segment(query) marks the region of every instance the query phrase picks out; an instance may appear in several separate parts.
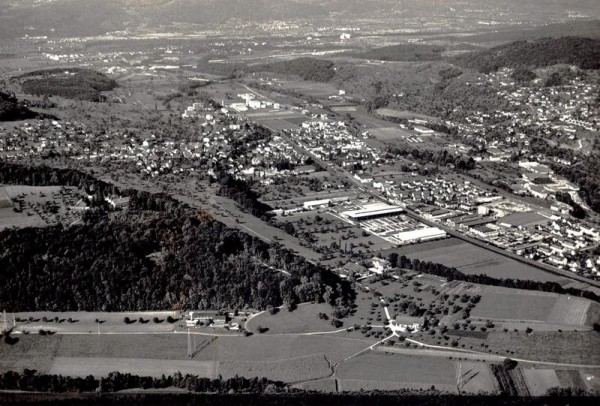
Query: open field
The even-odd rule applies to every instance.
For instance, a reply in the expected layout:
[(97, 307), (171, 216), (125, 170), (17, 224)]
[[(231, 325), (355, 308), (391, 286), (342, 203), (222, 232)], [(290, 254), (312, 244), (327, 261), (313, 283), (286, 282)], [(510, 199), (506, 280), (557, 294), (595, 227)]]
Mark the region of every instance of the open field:
[(325, 379), (316, 380), (312, 381), (309, 381), (295, 385), (297, 387), (301, 389), (314, 391), (325, 392), (337, 392), (337, 383), (335, 379), (327, 378)]
[(0, 345), (0, 371), (34, 369), (44, 372), (52, 371), (78, 375), (99, 374), (117, 369), (119, 359), (135, 360), (127, 364), (130, 371), (155, 376), (148, 371), (153, 368), (156, 375), (175, 368), (195, 368), (207, 375), (211, 374), (218, 361), (221, 373), (230, 375), (259, 374), (269, 373), (274, 378), (279, 374), (285, 373), (290, 382), (301, 382), (310, 373), (310, 379), (328, 376), (324, 371), (329, 367), (329, 362), (335, 363), (368, 347), (373, 341), (335, 336), (295, 336), (255, 335), (250, 337), (232, 336), (194, 336), (193, 341), (195, 348), (193, 360), (187, 359), (187, 348), (188, 338), (186, 334), (163, 333), (159, 334), (94, 334), (41, 336), (36, 334), (16, 335), (18, 342), (12, 346)]
[(470, 393), (478, 393), (482, 392), (489, 393), (497, 393), (496, 380), (491, 372), (488, 364), (479, 362), (470, 362), (460, 361), (459, 369), (460, 373), (461, 390)]
[[(363, 381), (374, 382), (369, 385), (379, 385), (390, 386), (394, 388), (411, 387), (419, 387), (425, 389), (431, 388), (432, 385), (439, 389), (451, 391), (456, 391), (456, 373), (455, 364), (450, 360), (439, 357), (419, 357), (393, 354), (371, 353), (366, 353), (340, 365), (336, 372), (336, 377), (341, 380), (340, 390), (350, 390), (357, 389), (356, 385), (363, 385)], [(346, 381), (362, 381), (360, 383)]]
[[(282, 88), (294, 91), (305, 95), (314, 97), (319, 98), (321, 97), (326, 98), (332, 95), (338, 95), (339, 89), (335, 85), (328, 83), (320, 83), (300, 80), (296, 81), (288, 80), (278, 80), (277, 83), (281, 85)], [(277, 90), (276, 86), (273, 90)]]
[(272, 380), (280, 380), (286, 382), (298, 382), (328, 377), (332, 374), (332, 370), (325, 356), (317, 354), (308, 356), (282, 360), (265, 362), (255, 361), (219, 361), (218, 366), (217, 375), (221, 375), (225, 379), (237, 376), (252, 377), (265, 377)]
[(551, 369), (523, 369), (522, 372), (523, 375), (531, 396), (540, 396), (545, 395), (548, 390), (553, 387), (559, 387), (560, 383), (555, 371)]
[(595, 332), (569, 332), (565, 331), (561, 333), (538, 331), (532, 326), (533, 331), (530, 335), (523, 331), (524, 327), (517, 332), (512, 331), (506, 332), (494, 331), (489, 334), (487, 342), (490, 349), (500, 349), (499, 353), (507, 353), (501, 349), (507, 348), (514, 352), (513, 357), (534, 360), (553, 362), (596, 365), (600, 364), (600, 352), (592, 349), (600, 348), (600, 335)]
[(482, 319), (488, 319), (494, 321), (504, 321), (517, 320), (525, 322), (554, 324), (558, 325), (571, 326), (583, 328), (597, 322), (588, 318), (588, 310), (599, 305), (587, 300), (575, 297), (563, 296), (557, 294), (490, 287), (484, 287), (480, 301), (471, 313), (472, 317)]
[(105, 376), (114, 371), (118, 371), (122, 373), (129, 373), (141, 376), (161, 377), (163, 375), (171, 375), (179, 371), (183, 374), (187, 373), (207, 378), (216, 378), (215, 370), (217, 363), (210, 361), (180, 360), (167, 360), (119, 358), (100, 358), (78, 357), (58, 357), (53, 360), (48, 373), (52, 374), (84, 377), (88, 375), (93, 375), (97, 377)]
[(436, 122), (438, 122), (440, 118), (437, 118), (423, 114), (418, 113), (404, 110), (398, 110), (387, 108), (380, 108), (376, 110), (377, 114), (384, 117), (402, 118), (407, 119), (412, 119), (416, 118), (420, 119), (429, 120)]
[(411, 258), (438, 263), (453, 267), (466, 274), (483, 274), (497, 278), (511, 278), (540, 281), (554, 281), (561, 282), (564, 278), (543, 271), (531, 266), (454, 238), (422, 243), (401, 247), (393, 251)]
[(411, 131), (408, 131), (398, 127), (386, 127), (380, 128), (371, 129), (370, 132), (376, 139), (383, 142), (390, 141), (403, 141), (408, 143), (419, 144), (424, 142), (423, 136), (418, 134)]
[(0, 231), (7, 228), (16, 227), (20, 228), (25, 227), (42, 227), (47, 225), (38, 214), (32, 213), (29, 214), (24, 212), (19, 213), (15, 212), (12, 208), (0, 208)]
[(282, 309), (272, 316), (269, 312), (265, 312), (253, 318), (246, 324), (246, 328), (250, 331), (257, 331), (259, 325), (269, 329), (266, 334), (285, 334), (294, 333), (323, 332), (339, 330), (332, 326), (330, 320), (323, 320), (319, 317), (319, 313), (325, 313), (330, 319), (332, 308), (329, 304), (320, 303), (313, 304), (301, 304), (294, 311), (290, 312), (285, 309)]

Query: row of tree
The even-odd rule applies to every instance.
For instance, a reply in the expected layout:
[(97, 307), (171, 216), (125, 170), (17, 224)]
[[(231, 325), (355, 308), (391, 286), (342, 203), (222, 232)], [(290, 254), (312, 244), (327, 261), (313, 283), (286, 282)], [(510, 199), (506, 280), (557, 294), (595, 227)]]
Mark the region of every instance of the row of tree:
[(95, 392), (112, 393), (129, 389), (146, 389), (179, 388), (193, 392), (210, 393), (274, 393), (287, 391), (289, 386), (279, 381), (270, 381), (265, 378), (251, 378), (237, 377), (226, 379), (214, 379), (204, 378), (189, 374), (183, 375), (179, 372), (168, 376), (164, 375), (160, 378), (132, 375), (128, 373), (112, 372), (105, 377), (97, 378), (91, 375), (84, 378), (56, 375), (42, 374), (26, 369), (22, 372), (9, 371), (0, 374), (0, 390), (15, 390), (35, 392), (50, 392), (54, 393), (75, 392)]
[(531, 290), (564, 294), (581, 297), (596, 301), (600, 301), (600, 297), (591, 291), (572, 288), (565, 288), (556, 282), (545, 282), (526, 280), (499, 278), (494, 278), (483, 274), (477, 275), (471, 275), (465, 274), (452, 267), (448, 267), (442, 264), (416, 259), (410, 259), (404, 255), (400, 256), (395, 253), (391, 253), (389, 257), (390, 262), (400, 268), (409, 269), (419, 272), (430, 274), (443, 277), (450, 281), (455, 280), (486, 285), (520, 289)]

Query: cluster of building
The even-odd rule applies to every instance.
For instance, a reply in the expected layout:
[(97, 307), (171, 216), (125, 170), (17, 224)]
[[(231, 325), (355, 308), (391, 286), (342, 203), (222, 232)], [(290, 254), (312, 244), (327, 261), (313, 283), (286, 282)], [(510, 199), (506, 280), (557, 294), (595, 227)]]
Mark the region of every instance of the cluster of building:
[[(460, 123), (447, 121), (446, 125), (456, 128), (460, 136), (478, 152), (474, 159), (495, 162), (506, 162), (515, 154), (529, 152), (531, 130), (535, 130), (535, 135), (555, 139), (562, 143), (574, 143), (575, 148), (582, 148), (578, 135), (582, 133), (600, 131), (600, 115), (594, 106), (600, 86), (593, 81), (580, 75), (576, 68), (572, 68), (574, 77), (570, 79), (562, 79), (564, 83), (557, 86), (543, 86), (541, 77), (528, 84), (521, 84), (512, 79), (513, 69), (504, 68), (479, 77), (476, 82), (465, 84), (469, 86), (491, 87), (496, 90), (496, 94), (507, 101), (508, 107), (502, 110), (488, 111), (477, 111), (467, 117)], [(541, 73), (549, 74), (549, 71)]]
[(559, 192), (569, 193), (574, 200), (579, 200), (578, 196), (579, 186), (554, 173), (551, 168), (547, 166), (534, 161), (521, 161), (518, 165), (522, 173), (522, 179), (516, 181), (515, 183), (510, 185), (513, 193), (523, 195), (531, 195), (538, 198), (545, 199), (549, 197), (553, 197)]
[(237, 112), (245, 112), (251, 109), (253, 110), (264, 109), (270, 109), (279, 110), (281, 107), (280, 103), (263, 100), (256, 100), (256, 96), (251, 93), (247, 93), (243, 94), (238, 94), (237, 96), (245, 101), (244, 102), (238, 103), (233, 103), (228, 106)]
[(334, 162), (342, 167), (369, 166), (375, 164), (383, 158), (381, 152), (373, 148), (365, 142), (369, 135), (365, 132), (358, 134), (353, 134), (347, 126), (345, 122), (329, 120), (326, 115), (321, 115), (317, 118), (303, 122), (301, 129), (286, 130), (293, 139), (300, 145), (321, 160)]

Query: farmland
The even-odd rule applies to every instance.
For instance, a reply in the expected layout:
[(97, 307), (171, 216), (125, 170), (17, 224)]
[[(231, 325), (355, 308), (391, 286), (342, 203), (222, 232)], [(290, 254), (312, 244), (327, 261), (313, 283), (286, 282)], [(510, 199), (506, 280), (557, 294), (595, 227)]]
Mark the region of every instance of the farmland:
[(160, 377), (162, 374), (171, 375), (179, 371), (183, 374), (187, 373), (207, 378), (216, 378), (215, 369), (215, 362), (209, 361), (177, 360), (160, 360), (161, 367), (159, 371), (156, 367), (157, 362), (155, 359), (127, 358), (102, 358), (80, 357), (57, 357), (52, 360), (48, 373), (52, 374), (84, 377), (90, 374), (99, 377), (106, 376), (111, 372), (116, 370), (124, 373), (129, 373), (144, 376)]
[(462, 241), (454, 238), (444, 240), (422, 243), (403, 247), (393, 250), (401, 255), (405, 255), (410, 258), (417, 258), (422, 261), (429, 261), (435, 263), (440, 263), (450, 267), (454, 267), (466, 274), (483, 274), (497, 278), (510, 278), (540, 281), (560, 281), (564, 279), (515, 260)]
[(504, 321), (517, 320), (523, 323), (545, 324), (552, 324), (564, 329), (569, 327), (577, 329), (585, 329), (598, 320), (590, 320), (587, 315), (591, 308), (597, 308), (598, 304), (580, 298), (560, 296), (552, 293), (532, 292), (486, 287), (481, 301), (471, 313), (474, 318), (491, 320), (500, 322)]
[(282, 360), (265, 362), (255, 361), (220, 361), (218, 364), (218, 375), (221, 375), (225, 379), (237, 376), (252, 377), (265, 377), (271, 380), (278, 380), (289, 382), (305, 381), (328, 377), (332, 374), (332, 370), (326, 357), (322, 355), (316, 354), (313, 355)]
[(540, 396), (545, 394), (551, 387), (559, 387), (560, 385), (556, 372), (551, 369), (523, 369), (522, 372), (529, 391), (530, 395), (535, 396)]
[(341, 365), (336, 372), (336, 376), (340, 381), (341, 390), (375, 389), (376, 388), (385, 389), (407, 387), (418, 387), (427, 388), (433, 386), (439, 389), (450, 391), (456, 391), (456, 371), (454, 362), (438, 357), (416, 357), (392, 354), (368, 353), (351, 360)]

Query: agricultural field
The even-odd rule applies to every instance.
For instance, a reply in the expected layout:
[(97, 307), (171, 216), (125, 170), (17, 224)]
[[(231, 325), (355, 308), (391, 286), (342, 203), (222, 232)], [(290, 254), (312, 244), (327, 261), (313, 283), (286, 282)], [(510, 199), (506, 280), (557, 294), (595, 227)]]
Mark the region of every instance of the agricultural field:
[(389, 388), (390, 384), (394, 388), (416, 388), (428, 389), (435, 385), (437, 389), (456, 392), (457, 372), (455, 363), (445, 358), (439, 357), (424, 357), (376, 353), (366, 353), (350, 360), (339, 366), (336, 372), (336, 376), (340, 381), (340, 390), (348, 390), (359, 389), (355, 386), (370, 385), (364, 388), (376, 389), (371, 385), (383, 385)]
[(554, 326), (554, 329), (590, 329), (593, 324), (598, 322), (598, 304), (584, 299), (549, 293), (526, 291), (493, 287), (484, 287), (481, 300), (471, 313), (472, 319), (490, 320), (500, 322), (517, 321), (523, 323), (538, 324), (548, 324)]
[(460, 386), (461, 390), (470, 393), (497, 393), (497, 384), (488, 364), (480, 362), (458, 361), (459, 364), (458, 369), (460, 376)]
[(324, 392), (328, 393), (337, 391), (337, 383), (335, 379), (328, 378), (324, 379), (309, 381), (295, 385), (293, 386), (306, 390)]
[(161, 368), (157, 368), (157, 360), (153, 359), (127, 358), (101, 358), (79, 357), (58, 357), (53, 359), (48, 373), (52, 374), (84, 377), (90, 375), (97, 377), (105, 376), (114, 371), (118, 371), (122, 373), (128, 373), (143, 376), (161, 377), (163, 374), (168, 375), (172, 375), (177, 372), (184, 374), (188, 373), (202, 377), (214, 379), (218, 376), (215, 372), (216, 368), (216, 363), (212, 361), (178, 360), (160, 360), (159, 364)]
[(540, 281), (544, 282), (549, 281), (561, 282), (564, 278), (538, 269), (534, 267), (454, 238), (404, 246), (393, 250), (400, 255), (405, 255), (410, 258), (416, 258), (422, 261), (428, 261), (456, 268), (466, 274), (483, 274), (497, 278), (511, 278)]
[(38, 214), (32, 213), (21, 212), (21, 213), (16, 212), (11, 208), (0, 208), (0, 231), (8, 228), (15, 227), (19, 228), (30, 227), (42, 227), (47, 225)]
[(376, 110), (376, 114), (384, 117), (388, 117), (404, 119), (413, 119), (418, 118), (416, 119), (430, 120), (436, 122), (440, 120), (434, 117), (409, 111), (403, 110), (398, 110), (387, 108), (380, 108)]
[[(491, 351), (506, 355), (509, 349), (511, 357), (551, 362), (596, 365), (600, 365), (600, 352), (589, 350), (600, 347), (600, 338), (597, 332), (556, 332), (536, 331), (533, 325), (531, 334), (525, 331), (526, 325), (516, 331), (512, 330), (506, 331), (491, 331), (485, 341)], [(480, 343), (464, 337), (461, 342), (468, 343), (474, 342), (478, 347)]]
[(334, 85), (330, 83), (321, 83), (299, 80), (276, 80), (274, 87), (274, 91), (279, 87), (286, 90), (291, 90), (307, 96), (318, 98), (327, 98), (330, 96), (339, 94), (339, 89)]
[(35, 369), (41, 372), (67, 374), (77, 376), (92, 374), (104, 375), (116, 369), (133, 374), (159, 376), (167, 371), (185, 371), (207, 377), (226, 376), (267, 376), (273, 379), (282, 379), (292, 383), (327, 377), (332, 374), (331, 365), (361, 351), (370, 345), (373, 341), (331, 336), (305, 336), (255, 335), (250, 337), (209, 335), (195, 335), (193, 341), (195, 350), (192, 360), (187, 357), (188, 334), (133, 334), (121, 333), (117, 334), (77, 334), (73, 335), (59, 334), (42, 336), (37, 334), (18, 335), (18, 341), (11, 346), (0, 344), (0, 371), (30, 369)]
[(329, 377), (333, 372), (331, 367), (326, 357), (321, 354), (312, 355), (281, 360), (264, 362), (258, 361), (218, 361), (217, 375), (221, 375), (225, 379), (237, 376), (252, 377), (265, 377), (271, 380), (280, 380), (286, 382), (299, 382)]
[(545, 395), (550, 388), (556, 387), (560, 387), (560, 383), (555, 371), (551, 369), (532, 369), (528, 368), (521, 371), (526, 383), (528, 389), (531, 396), (540, 396)]

